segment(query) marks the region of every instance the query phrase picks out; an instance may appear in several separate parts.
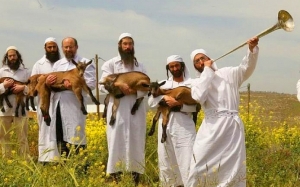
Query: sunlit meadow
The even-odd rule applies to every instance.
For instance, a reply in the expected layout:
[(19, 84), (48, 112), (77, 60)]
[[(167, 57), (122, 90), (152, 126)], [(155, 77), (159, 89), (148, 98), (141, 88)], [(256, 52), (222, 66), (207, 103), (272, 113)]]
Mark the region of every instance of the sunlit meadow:
[[(298, 113), (300, 112), (300, 104), (293, 95), (289, 95), (272, 93), (251, 93), (250, 104), (247, 93), (241, 93), (240, 115), (245, 125), (246, 133), (246, 138), (247, 158), (246, 162), (247, 168), (247, 186), (270, 187), (268, 186), (281, 187), (285, 187), (300, 186), (299, 176), (300, 172), (300, 125)], [(122, 176), (122, 180), (117, 184), (110, 179), (109, 175), (106, 174), (107, 146), (105, 129), (107, 124), (102, 120), (98, 120), (98, 116), (94, 114), (88, 114), (86, 131), (88, 140), (88, 146), (86, 150), (80, 150), (78, 155), (70, 157), (66, 157), (54, 163), (43, 165), (37, 162), (37, 148), (38, 126), (35, 119), (29, 119), (29, 140), (31, 155), (31, 160), (27, 162), (18, 158), (15, 151), (12, 151), (13, 159), (0, 159), (0, 186), (55, 186), (53, 187), (70, 186), (135, 186), (129, 174), (125, 172)], [(157, 136), (146, 137), (146, 164), (145, 173), (142, 177), (140, 186), (158, 186), (159, 184), (157, 161)], [(147, 127), (150, 128), (153, 115), (153, 111), (149, 111), (147, 117)], [(198, 128), (204, 113), (200, 112), (198, 119), (197, 128)], [(216, 183), (217, 179), (214, 180), (206, 186), (212, 186)]]

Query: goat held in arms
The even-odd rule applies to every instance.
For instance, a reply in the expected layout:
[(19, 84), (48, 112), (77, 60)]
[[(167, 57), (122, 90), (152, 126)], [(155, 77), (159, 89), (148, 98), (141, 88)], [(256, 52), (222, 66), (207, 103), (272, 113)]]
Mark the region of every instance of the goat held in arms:
[[(83, 75), (86, 67), (92, 63), (92, 60), (86, 63), (84, 62), (80, 62), (76, 63), (73, 59), (72, 62), (77, 67), (73, 69), (68, 71), (63, 71), (53, 72), (46, 74), (42, 74), (38, 76), (37, 81), (33, 81), (29, 91), (32, 97), (36, 96), (38, 94), (40, 98), (40, 108), (45, 121), (47, 125), (50, 125), (51, 120), (49, 114), (50, 101), (51, 91), (57, 92), (67, 90), (72, 90), (81, 104), (81, 110), (85, 116), (87, 113), (86, 108), (85, 108), (82, 94), (82, 90), (88, 93), (93, 102), (97, 105), (101, 104), (95, 97), (90, 89), (86, 83)], [(46, 80), (49, 75), (56, 75), (56, 83), (49, 85), (46, 84)], [(71, 84), (71, 88), (67, 88), (63, 85), (65, 80), (68, 80)]]
[[(149, 92), (150, 90), (149, 86), (150, 84), (150, 78), (145, 74), (141, 72), (135, 71), (130, 71), (132, 72), (119, 73), (111, 74), (105, 77), (103, 81), (98, 83), (105, 86), (103, 87), (109, 92), (110, 96), (114, 96), (114, 102), (112, 108), (112, 116), (111, 116), (109, 124), (112, 125), (115, 123), (116, 118), (116, 114), (120, 101), (119, 99), (126, 95), (121, 91), (122, 90), (118, 87), (125, 84), (131, 89), (137, 91), (144, 91)], [(138, 108), (144, 97), (142, 97), (137, 99), (131, 110), (131, 114), (134, 115), (138, 109)]]
[[(158, 82), (151, 82), (150, 86), (151, 90), (150, 92), (154, 98), (159, 96), (160, 95), (166, 95), (172, 97), (176, 100), (182, 104), (189, 105), (197, 105), (196, 108), (196, 112), (193, 112), (193, 120), (195, 124), (196, 124), (198, 112), (200, 111), (200, 104), (195, 101), (191, 96), (191, 90), (190, 88), (185, 86), (181, 86), (171, 89), (161, 89), (160, 86), (162, 86), (167, 81), (163, 81), (163, 82), (159, 84)], [(161, 143), (165, 143), (167, 136), (166, 132), (168, 121), (169, 123), (169, 116), (171, 111), (181, 111), (179, 110), (181, 109), (176, 106), (171, 108), (171, 107), (167, 105), (163, 99), (162, 99), (153, 118), (152, 125), (148, 134), (150, 136), (152, 136), (155, 131), (155, 126), (159, 118), (160, 114), (162, 114), (162, 130), (163, 130), (162, 134)]]
[[(15, 117), (19, 117), (19, 108), (21, 105), (21, 110), (22, 116), (24, 116), (26, 115), (25, 108), (29, 100), (29, 98), (25, 95), (24, 95), (23, 91), (20, 92), (15, 94), (16, 101), (15, 116)], [(2, 112), (5, 112), (5, 109), (3, 105), (3, 104), (4, 99), (6, 103), (9, 108), (11, 108), (13, 107), (8, 98), (9, 95), (14, 94), (12, 90), (13, 86), (9, 87), (8, 87), (4, 93), (0, 94), (0, 107)], [(10, 77), (3, 77), (1, 78), (0, 79), (0, 83), (2, 83), (7, 79), (12, 79), (14, 82), (14, 86), (15, 84), (20, 85), (24, 85), (24, 86), (28, 83), (24, 82), (21, 82), (14, 79)], [(26, 103), (25, 105), (24, 98), (26, 98)], [(34, 106), (33, 109), (35, 109)]]

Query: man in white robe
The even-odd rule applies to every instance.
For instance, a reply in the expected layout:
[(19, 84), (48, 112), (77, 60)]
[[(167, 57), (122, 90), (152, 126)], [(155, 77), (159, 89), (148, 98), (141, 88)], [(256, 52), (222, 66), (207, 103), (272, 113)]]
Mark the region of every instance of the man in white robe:
[(198, 131), (194, 145), (193, 150), (194, 157), (191, 161), (190, 173), (187, 184), (188, 187), (204, 186), (208, 186), (212, 185), (220, 187), (231, 186), (237, 186), (239, 187), (246, 186), (246, 160), (245, 141), (244, 126), (238, 114), (239, 102), (239, 89), (242, 83), (250, 77), (254, 70), (257, 62), (258, 54), (258, 38), (256, 37), (248, 40), (248, 48), (247, 53), (240, 65), (235, 67), (228, 67), (217, 69), (213, 62), (209, 57), (206, 51), (202, 49), (197, 49), (191, 53), (191, 60), (193, 61), (195, 69), (201, 74), (200, 77), (194, 80), (192, 86), (192, 97), (199, 102), (204, 110), (205, 117)]
[[(145, 102), (143, 101), (134, 115), (130, 113), (132, 107), (137, 99), (146, 95), (148, 93), (139, 92), (135, 93), (125, 84), (119, 87), (125, 95), (124, 97), (120, 98), (120, 102), (116, 114), (116, 120), (113, 126), (109, 125), (109, 121), (112, 114), (113, 97), (110, 97), (107, 109), (107, 131), (108, 153), (109, 153), (107, 165), (107, 172), (117, 181), (121, 173), (127, 171), (132, 172), (133, 178), (137, 185), (139, 182), (139, 175), (144, 173), (145, 161), (146, 111)], [(101, 78), (99, 82), (102, 82), (105, 77), (111, 74), (135, 71), (146, 73), (146, 71), (143, 64), (137, 61), (134, 55), (134, 41), (130, 33), (124, 33), (119, 36), (118, 45), (119, 55), (105, 62), (101, 68), (102, 72)], [(99, 85), (100, 92), (108, 94), (103, 85)]]
[(8, 96), (8, 99), (13, 107), (11, 109), (4, 100), (3, 104), (3, 108), (6, 111), (0, 110), (0, 144), (2, 148), (2, 158), (10, 158), (12, 153), (12, 145), (16, 144), (11, 137), (11, 131), (15, 132), (17, 138), (18, 150), (17, 152), (19, 156), (25, 159), (29, 159), (29, 149), (27, 137), (28, 133), (27, 113), (24, 117), (21, 112), (22, 105), (18, 111), (19, 117), (15, 116), (16, 104), (16, 94), (22, 92), (26, 96), (28, 92), (28, 87), (25, 85), (15, 84), (14, 80), (26, 83), (30, 75), (30, 71), (26, 68), (23, 62), (22, 56), (18, 50), (15, 46), (9, 46), (6, 50), (5, 54), (2, 61), (3, 65), (0, 69), (0, 77), (11, 77), (4, 80), (0, 85), (0, 94), (2, 94), (9, 89), (14, 93)]
[[(55, 160), (55, 158), (59, 158), (59, 154), (57, 149), (57, 145), (56, 141), (50, 139), (50, 126), (47, 126), (45, 122), (44, 121), (40, 108), (40, 99), (38, 96), (38, 100), (37, 107), (38, 105), (37, 114), (37, 118), (39, 127), (38, 150), (39, 154), (38, 161), (41, 162), (50, 162)], [(60, 59), (60, 55), (58, 46), (55, 38), (51, 37), (50, 37), (46, 39), (44, 43), (45, 55), (35, 63), (32, 69), (31, 76), (38, 74), (46, 74), (52, 72), (52, 70), (54, 63)]]
[[(52, 92), (51, 94), (49, 114), (51, 118), (50, 129), (50, 141), (57, 141), (59, 151), (61, 155), (64, 154), (69, 155), (70, 150), (66, 144), (74, 145), (77, 154), (80, 148), (86, 148), (86, 134), (85, 130), (86, 122), (86, 117), (81, 110), (81, 105), (73, 91), (69, 90), (58, 92)], [(72, 59), (76, 62), (89, 62), (89, 59), (83, 58), (77, 55), (78, 44), (76, 39), (71, 37), (63, 38), (62, 45), (62, 49), (65, 57), (56, 62), (53, 66), (53, 72), (62, 71), (69, 71), (77, 67), (72, 63)], [(96, 75), (95, 64), (93, 63), (86, 67), (84, 74), (84, 78), (88, 86), (91, 90), (95, 89), (97, 80), (96, 79)], [(49, 75), (46, 80), (46, 84), (50, 85), (56, 82), (56, 75)], [(82, 92), (85, 108), (86, 106), (86, 102), (88, 98), (86, 92)], [(65, 80), (64, 84), (66, 88), (70, 88), (72, 86), (69, 80)]]
[[(164, 95), (153, 98), (152, 94), (149, 98), (148, 103), (150, 107), (157, 107), (163, 99), (170, 107), (181, 107), (179, 109), (170, 113), (166, 131), (167, 135), (167, 140), (162, 144), (160, 140), (162, 135), (162, 114), (160, 117), (158, 124), (158, 159), (159, 163), (161, 185), (165, 187), (175, 186), (173, 187), (183, 186), (186, 184), (189, 173), (190, 161), (192, 157), (192, 149), (196, 134), (195, 124), (192, 118), (192, 112), (196, 112), (196, 105), (185, 105), (175, 100), (174, 98)], [(191, 87), (191, 80), (188, 69), (182, 59), (179, 55), (172, 55), (167, 58), (167, 63), (166, 70), (171, 72), (172, 76), (167, 79), (165, 84), (160, 87), (162, 89), (172, 89), (181, 86)]]

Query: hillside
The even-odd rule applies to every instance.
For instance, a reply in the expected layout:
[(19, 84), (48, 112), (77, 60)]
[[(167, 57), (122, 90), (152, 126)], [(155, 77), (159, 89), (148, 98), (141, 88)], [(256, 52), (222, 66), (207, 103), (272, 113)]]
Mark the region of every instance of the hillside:
[[(300, 103), (297, 99), (296, 95), (292, 94), (285, 94), (273, 92), (250, 92), (250, 103), (252, 103), (256, 102), (259, 106), (263, 108), (262, 112), (261, 114), (264, 119), (268, 119), (266, 117), (272, 116), (271, 117), (270, 123), (268, 124), (272, 125), (272, 122), (276, 121), (277, 122), (286, 122), (289, 124), (296, 124), (300, 122)], [(248, 105), (247, 103), (248, 99), (248, 93), (246, 92), (242, 92), (240, 93), (241, 97), (241, 102), (240, 104), (245, 107), (249, 106)], [(250, 107), (250, 112), (255, 109)]]

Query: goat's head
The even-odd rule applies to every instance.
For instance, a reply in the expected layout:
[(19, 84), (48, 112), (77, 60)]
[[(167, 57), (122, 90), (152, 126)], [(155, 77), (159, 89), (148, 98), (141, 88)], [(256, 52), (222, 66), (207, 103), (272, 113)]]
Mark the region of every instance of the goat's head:
[(160, 83), (159, 84), (157, 80), (156, 82), (151, 82), (149, 88), (150, 86), (150, 92), (153, 97), (157, 97), (159, 94), (160, 86), (164, 85), (166, 82), (167, 81), (163, 81)]
[(104, 85), (104, 87), (109, 93), (113, 93), (115, 88), (114, 85), (114, 83), (118, 76), (118, 74), (111, 74), (107, 76), (106, 76), (102, 82), (99, 82), (100, 85)]
[(73, 62), (74, 66), (75, 64), (80, 76), (82, 77), (85, 71), (86, 67), (92, 63), (92, 60), (90, 60), (90, 61), (86, 63), (87, 62), (81, 62), (79, 61), (78, 63), (76, 62), (72, 59), (72, 64)]

